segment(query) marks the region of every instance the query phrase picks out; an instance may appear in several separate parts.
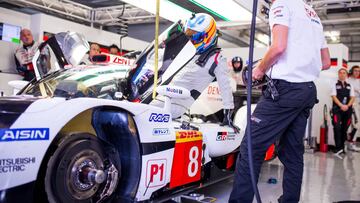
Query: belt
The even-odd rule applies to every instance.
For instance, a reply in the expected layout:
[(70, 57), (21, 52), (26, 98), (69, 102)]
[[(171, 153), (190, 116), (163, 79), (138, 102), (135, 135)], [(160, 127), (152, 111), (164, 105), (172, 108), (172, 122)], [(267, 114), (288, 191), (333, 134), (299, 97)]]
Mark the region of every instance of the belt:
[(272, 79), (275, 85), (282, 85), (297, 86), (301, 86), (305, 85), (314, 84), (314, 82), (313, 81), (307, 82), (289, 82), (285, 80), (277, 79)]

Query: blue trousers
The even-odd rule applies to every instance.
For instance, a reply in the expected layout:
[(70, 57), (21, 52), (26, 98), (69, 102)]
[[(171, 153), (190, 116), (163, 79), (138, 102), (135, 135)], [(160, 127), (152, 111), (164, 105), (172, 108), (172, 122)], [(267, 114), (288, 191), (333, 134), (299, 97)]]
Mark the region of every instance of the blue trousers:
[[(292, 83), (282, 80), (273, 80), (280, 96), (277, 101), (273, 101), (271, 97), (265, 90), (252, 115), (251, 128), (251, 132), (253, 153), (252, 156), (254, 165), (255, 179), (258, 180), (261, 167), (264, 160), (265, 154), (270, 145), (279, 140), (278, 157), (284, 166), (283, 183), (283, 194), (279, 201), (287, 203), (298, 202), (300, 198), (303, 170), (303, 162), (304, 146), (303, 142), (307, 120), (311, 109), (317, 101), (316, 91), (316, 87), (313, 82), (299, 83)], [(240, 147), (240, 153), (238, 157), (236, 166), (233, 189), (230, 196), (229, 203), (250, 203), (253, 201), (254, 193), (251, 183), (247, 139), (248, 135), (245, 134)]]

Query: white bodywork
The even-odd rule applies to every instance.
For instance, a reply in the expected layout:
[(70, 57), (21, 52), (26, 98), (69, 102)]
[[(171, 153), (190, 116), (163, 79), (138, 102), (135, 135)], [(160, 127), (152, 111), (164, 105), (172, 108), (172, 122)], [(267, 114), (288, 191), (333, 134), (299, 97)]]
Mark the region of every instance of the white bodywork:
[[(20, 172), (0, 173), (0, 190), (5, 190), (13, 187), (22, 185), (36, 180), (42, 159), (50, 145), (61, 129), (73, 118), (80, 113), (92, 108), (102, 106), (109, 106), (118, 107), (126, 110), (131, 113), (138, 128), (141, 143), (155, 143), (167, 141), (175, 141), (175, 128), (181, 124), (177, 122), (171, 122), (171, 116), (168, 123), (162, 122), (156, 123), (148, 121), (152, 113), (163, 114), (170, 114), (170, 112), (154, 106), (124, 101), (120, 101), (86, 98), (79, 98), (68, 100), (61, 98), (53, 98), (51, 99), (41, 99), (34, 102), (20, 116), (9, 129), (24, 128), (49, 128), (50, 135), (49, 140), (0, 142), (0, 159), (13, 159), (25, 157), (35, 158), (34, 162), (26, 165), (26, 169)], [(148, 155), (142, 157), (142, 169), (139, 187), (136, 197), (138, 201), (149, 199), (152, 193), (167, 185), (170, 181), (174, 152), (175, 148)], [(203, 133), (203, 143), (207, 146), (203, 155), (206, 163), (210, 162), (212, 157), (222, 156), (230, 153), (237, 148), (240, 144), (243, 132), (235, 135), (233, 129), (226, 127), (221, 127), (216, 124), (192, 124), (199, 127), (199, 131)], [(165, 169), (166, 178), (160, 183), (147, 188), (147, 174), (149, 169), (145, 166), (152, 160), (158, 160), (166, 165)], [(167, 128), (171, 131), (166, 135), (158, 136), (154, 136), (152, 130), (150, 130), (156, 128)], [(218, 132), (229, 132), (230, 136), (217, 139)]]

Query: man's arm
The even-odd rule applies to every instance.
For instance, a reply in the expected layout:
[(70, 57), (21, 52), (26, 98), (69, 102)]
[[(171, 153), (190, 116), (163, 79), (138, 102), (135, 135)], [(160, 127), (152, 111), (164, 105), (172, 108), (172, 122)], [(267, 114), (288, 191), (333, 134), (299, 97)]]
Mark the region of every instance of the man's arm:
[(230, 76), (229, 71), (226, 64), (226, 58), (222, 57), (221, 53), (215, 60), (219, 61), (218, 62), (217, 66), (214, 71), (215, 76), (217, 80), (219, 87), (221, 96), (223, 101), (224, 109), (233, 109), (234, 107), (233, 97), (232, 90), (230, 83)]
[(266, 53), (264, 57), (261, 61), (260, 63), (254, 71), (253, 78), (256, 79), (261, 79), (265, 73), (271, 66), (277, 62), (277, 61), (286, 50), (287, 46), (288, 36), (288, 27), (284, 25), (283, 25), (278, 24), (274, 25), (272, 30), (273, 42), (269, 49)]
[(331, 62), (329, 50), (328, 48), (325, 48), (321, 49), (321, 54), (322, 66), (322, 70), (328, 70), (331, 66)]
[(355, 98), (356, 97), (352, 96), (351, 95), (350, 100), (347, 105), (349, 107), (351, 107), (353, 104), (355, 100)]
[(353, 104), (355, 100), (355, 94), (354, 87), (352, 86), (350, 86), (350, 99), (348, 103), (347, 104), (348, 107), (351, 107)]
[(25, 72), (27, 71), (26, 67), (25, 67), (22, 65), (20, 63), (16, 56), (17, 55), (14, 55), (15, 65), (16, 65), (16, 69), (20, 75), (24, 76)]
[(332, 99), (337, 106), (341, 107), (343, 105), (336, 96), (332, 95), (332, 97), (331, 95)]

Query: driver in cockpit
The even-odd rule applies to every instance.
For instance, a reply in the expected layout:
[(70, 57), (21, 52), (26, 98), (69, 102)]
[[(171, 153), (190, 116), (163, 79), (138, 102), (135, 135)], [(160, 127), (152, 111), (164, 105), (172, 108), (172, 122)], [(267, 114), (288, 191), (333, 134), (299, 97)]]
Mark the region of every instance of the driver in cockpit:
[[(183, 87), (189, 90), (191, 94), (191, 97), (186, 99), (172, 99), (172, 117), (177, 118), (185, 113), (208, 85), (216, 79), (219, 85), (224, 108), (224, 118), (222, 124), (232, 126), (231, 116), (232, 110), (234, 107), (232, 91), (230, 84), (230, 78), (227, 66), (226, 58), (222, 56), (221, 49), (217, 47), (218, 35), (215, 21), (213, 17), (204, 13), (199, 13), (194, 15), (186, 21), (183, 27), (183, 31), (196, 48), (196, 55), (173, 79), (170, 84), (173, 85)], [(158, 105), (159, 101), (153, 101), (153, 104)]]

